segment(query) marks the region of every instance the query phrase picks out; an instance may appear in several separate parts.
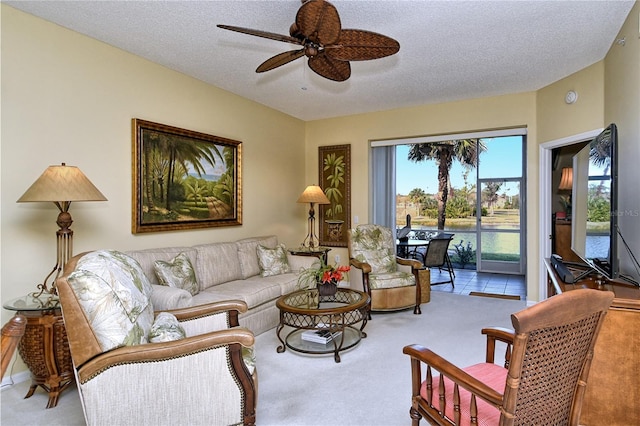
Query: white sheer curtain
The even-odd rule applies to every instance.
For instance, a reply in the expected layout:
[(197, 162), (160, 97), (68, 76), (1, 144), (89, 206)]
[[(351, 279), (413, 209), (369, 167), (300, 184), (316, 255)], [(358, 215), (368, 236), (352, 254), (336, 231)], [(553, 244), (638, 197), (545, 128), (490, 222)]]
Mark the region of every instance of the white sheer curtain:
[(372, 184), (371, 204), (372, 218), (371, 223), (391, 228), (395, 235), (396, 223), (395, 201), (396, 191), (396, 167), (395, 154), (396, 150), (395, 146), (381, 146), (372, 148), (371, 180)]

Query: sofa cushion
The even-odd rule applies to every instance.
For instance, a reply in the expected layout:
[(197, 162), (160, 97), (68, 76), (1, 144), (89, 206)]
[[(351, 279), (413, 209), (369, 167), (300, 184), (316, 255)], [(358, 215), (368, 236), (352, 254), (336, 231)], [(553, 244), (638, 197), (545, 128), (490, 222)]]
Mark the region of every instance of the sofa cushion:
[(260, 244), (269, 248), (275, 248), (278, 244), (276, 236), (267, 236), (263, 237), (255, 237), (243, 239), (237, 241), (238, 256), (242, 273), (242, 278), (245, 279), (260, 274), (261, 270), (258, 262), (257, 251), (257, 246)]
[[(268, 302), (274, 301), (282, 295), (281, 286), (282, 277), (286, 277), (288, 275), (283, 275), (267, 277), (262, 277), (258, 275), (245, 280), (232, 281), (216, 286), (210, 290), (215, 293), (217, 297), (221, 296), (227, 299), (235, 299), (244, 301), (247, 305), (249, 309)], [(194, 298), (199, 298), (202, 293), (208, 293), (208, 291), (204, 291)]]
[(194, 246), (198, 253), (198, 260), (196, 268), (197, 277), (200, 284), (200, 290), (231, 281), (242, 279), (242, 273), (238, 256), (237, 246), (235, 242), (223, 242), (198, 245)]
[(279, 275), (290, 272), (290, 268), (288, 263), (287, 252), (283, 243), (274, 248), (269, 248), (259, 244), (257, 247), (257, 254), (258, 262), (260, 266), (261, 274), (264, 277)]
[(165, 248), (157, 248), (129, 251), (125, 253), (135, 259), (141, 266), (151, 284), (160, 284), (155, 272), (155, 262), (158, 260), (165, 261), (169, 261), (181, 253), (185, 253), (188, 257), (193, 267), (197, 272), (197, 250), (190, 247), (167, 247)]
[(379, 274), (369, 274), (369, 280), (370, 288), (372, 289), (393, 288), (398, 287), (411, 286), (415, 285), (415, 276), (410, 273), (402, 271), (398, 271), (393, 273)]
[(156, 318), (149, 332), (149, 342), (156, 343), (178, 340), (187, 337), (184, 329), (180, 324), (176, 317), (172, 314), (167, 312), (160, 312)]
[(187, 255), (183, 251), (174, 258), (169, 261), (157, 260), (154, 262), (155, 272), (160, 284), (172, 287), (180, 288), (189, 291), (192, 295), (196, 295), (199, 291), (199, 285), (195, 275), (195, 271)]
[(68, 282), (75, 294), (103, 351), (107, 351), (120, 346), (141, 344), (148, 342), (148, 334), (153, 322), (153, 307), (150, 301), (151, 285), (137, 261), (123, 253), (111, 250), (99, 250), (84, 255), (78, 262), (75, 269), (68, 277)]

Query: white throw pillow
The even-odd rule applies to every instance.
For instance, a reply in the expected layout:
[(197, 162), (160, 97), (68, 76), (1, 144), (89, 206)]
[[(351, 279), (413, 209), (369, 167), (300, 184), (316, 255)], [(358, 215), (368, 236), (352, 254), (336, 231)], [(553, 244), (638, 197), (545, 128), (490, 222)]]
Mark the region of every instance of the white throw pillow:
[(258, 261), (261, 269), (261, 275), (264, 277), (278, 275), (290, 272), (287, 256), (287, 252), (284, 244), (280, 244), (273, 249), (258, 245), (257, 248)]
[(173, 314), (166, 312), (159, 313), (154, 322), (149, 333), (149, 342), (154, 343), (173, 341), (187, 337), (185, 331), (177, 319)]
[(199, 293), (199, 285), (197, 281), (195, 271), (188, 256), (184, 253), (179, 253), (176, 257), (169, 261), (156, 260), (154, 263), (155, 272), (159, 282), (162, 285), (179, 288), (189, 291), (193, 296)]
[(153, 307), (149, 299), (152, 289), (138, 262), (123, 253), (111, 250), (99, 250), (84, 255), (78, 262), (74, 271), (68, 276), (67, 280), (91, 325), (93, 331), (103, 351), (107, 351), (117, 347), (147, 343), (148, 334), (153, 322)]

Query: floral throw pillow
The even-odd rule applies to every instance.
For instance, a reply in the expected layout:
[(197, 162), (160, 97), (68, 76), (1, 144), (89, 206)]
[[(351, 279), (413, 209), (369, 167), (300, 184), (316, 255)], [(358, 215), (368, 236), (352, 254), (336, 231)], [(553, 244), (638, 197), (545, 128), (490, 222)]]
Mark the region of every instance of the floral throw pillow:
[(103, 351), (107, 351), (117, 347), (147, 343), (148, 334), (153, 322), (153, 307), (149, 299), (152, 289), (151, 285), (137, 261), (123, 253), (112, 250), (99, 250), (84, 255), (78, 262), (75, 269), (67, 279), (79, 302)]
[(187, 255), (183, 251), (170, 261), (164, 261), (158, 260), (154, 262), (154, 269), (159, 282), (162, 285), (179, 288), (189, 291), (193, 296), (199, 293), (199, 285), (197, 281), (195, 271)]
[(261, 271), (261, 275), (264, 277), (278, 275), (290, 272), (290, 268), (288, 262), (286, 249), (284, 245), (280, 244), (274, 248), (268, 248), (259, 244), (257, 247), (258, 260)]
[(187, 337), (185, 331), (177, 319), (173, 314), (166, 312), (161, 312), (156, 318), (149, 333), (149, 342), (154, 343), (173, 341)]

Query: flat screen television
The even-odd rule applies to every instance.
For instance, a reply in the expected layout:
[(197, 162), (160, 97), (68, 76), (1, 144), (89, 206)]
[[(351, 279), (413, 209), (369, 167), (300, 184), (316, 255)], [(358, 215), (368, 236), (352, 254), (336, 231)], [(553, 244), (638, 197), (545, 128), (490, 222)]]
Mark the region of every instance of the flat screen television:
[(617, 208), (618, 204), (617, 195), (618, 175), (617, 152), (617, 128), (615, 124), (611, 124), (573, 157), (572, 212), (572, 250), (590, 267), (610, 279), (618, 278), (619, 272), (617, 250)]

